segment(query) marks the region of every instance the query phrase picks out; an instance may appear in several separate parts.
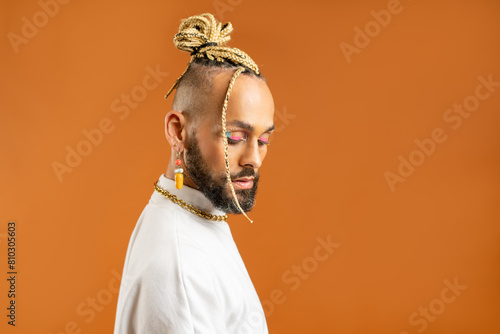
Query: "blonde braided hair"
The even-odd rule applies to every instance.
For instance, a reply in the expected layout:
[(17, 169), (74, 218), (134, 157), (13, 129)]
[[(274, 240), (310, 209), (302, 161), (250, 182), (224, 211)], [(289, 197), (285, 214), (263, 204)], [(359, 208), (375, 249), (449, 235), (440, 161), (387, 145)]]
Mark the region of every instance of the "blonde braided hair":
[[(197, 58), (205, 57), (211, 60), (215, 60), (221, 62), (231, 62), (237, 65), (241, 65), (250, 69), (258, 75), (260, 74), (258, 67), (254, 61), (244, 52), (236, 48), (224, 46), (231, 38), (229, 34), (233, 31), (232, 23), (228, 22), (223, 25), (215, 19), (213, 15), (209, 13), (192, 16), (184, 20), (179, 27), (179, 32), (175, 35), (173, 40), (176, 47), (180, 50), (190, 52), (191, 54), (190, 64)], [(189, 64), (186, 69), (176, 81), (166, 94), (165, 100), (177, 86), (189, 67)]]
[(230, 39), (230, 34), (233, 29), (232, 25), (229, 21), (223, 25), (215, 19), (213, 15), (209, 13), (204, 14), (192, 16), (183, 20), (179, 28), (179, 32), (175, 35), (173, 40), (176, 47), (180, 50), (190, 52), (191, 58), (187, 68), (176, 81), (165, 96), (165, 100), (179, 84), (181, 80), (188, 70), (192, 62), (199, 58), (206, 58), (212, 61), (233, 64), (236, 69), (230, 80), (223, 104), (222, 113), (222, 130), (226, 176), (233, 196), (237, 206), (240, 211), (251, 223), (253, 222), (246, 214), (241, 207), (234, 189), (231, 179), (229, 166), (228, 143), (226, 132), (226, 114), (229, 97), (236, 79), (240, 74), (249, 70), (253, 71), (257, 76), (261, 76), (257, 65), (246, 53), (236, 48), (224, 46)]

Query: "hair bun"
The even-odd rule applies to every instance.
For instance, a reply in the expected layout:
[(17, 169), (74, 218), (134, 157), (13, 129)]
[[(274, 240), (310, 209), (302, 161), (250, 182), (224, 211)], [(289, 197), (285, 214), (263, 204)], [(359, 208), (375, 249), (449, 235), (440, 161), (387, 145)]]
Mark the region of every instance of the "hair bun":
[[(211, 64), (224, 63), (237, 66), (242, 69), (246, 68), (258, 76), (261, 76), (257, 65), (246, 53), (239, 49), (232, 47), (225, 46), (223, 45), (231, 39), (230, 34), (233, 28), (229, 21), (223, 25), (215, 19), (213, 15), (209, 13), (199, 15), (193, 16), (183, 20), (179, 28), (179, 32), (175, 35), (173, 40), (176, 47), (180, 50), (190, 52), (191, 58), (189, 65), (183, 73), (169, 90), (165, 96), (165, 100), (177, 86), (190, 67), (191, 63), (196, 59), (200, 57), (205, 57)], [(217, 61), (215, 63), (210, 61)]]
[(173, 40), (176, 47), (180, 50), (192, 53), (196, 53), (201, 46), (221, 46), (227, 43), (231, 39), (230, 34), (232, 32), (233, 28), (230, 22), (223, 24), (217, 21), (213, 15), (209, 13), (204, 13), (204, 14), (192, 16), (183, 20), (179, 28), (179, 32), (175, 35)]

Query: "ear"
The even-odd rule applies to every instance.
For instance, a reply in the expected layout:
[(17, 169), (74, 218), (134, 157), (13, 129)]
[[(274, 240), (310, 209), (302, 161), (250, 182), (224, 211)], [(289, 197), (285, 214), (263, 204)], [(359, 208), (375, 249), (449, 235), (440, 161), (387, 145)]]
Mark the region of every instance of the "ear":
[(186, 130), (185, 126), (186, 124), (186, 120), (183, 114), (175, 110), (171, 110), (166, 114), (165, 121), (165, 135), (167, 140), (173, 149), (175, 143), (176, 150), (184, 150), (184, 141), (186, 137)]

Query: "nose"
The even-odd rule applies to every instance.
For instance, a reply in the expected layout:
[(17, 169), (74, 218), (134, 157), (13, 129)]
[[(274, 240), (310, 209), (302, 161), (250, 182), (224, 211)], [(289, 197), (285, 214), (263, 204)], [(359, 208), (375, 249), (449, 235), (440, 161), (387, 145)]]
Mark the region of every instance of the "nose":
[(240, 164), (244, 167), (258, 169), (261, 165), (266, 153), (265, 152), (266, 147), (259, 147), (257, 141), (253, 141), (249, 143), (247, 140), (247, 144), (243, 153), (240, 158)]

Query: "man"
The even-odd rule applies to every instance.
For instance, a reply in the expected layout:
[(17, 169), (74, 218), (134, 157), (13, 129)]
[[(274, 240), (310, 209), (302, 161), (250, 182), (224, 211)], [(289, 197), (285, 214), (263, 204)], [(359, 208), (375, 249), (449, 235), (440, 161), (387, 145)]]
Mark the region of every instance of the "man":
[(226, 221), (228, 213), (245, 214), (253, 208), (259, 177), (259, 170), (266, 155), (270, 137), (273, 131), (274, 103), (268, 87), (253, 60), (240, 50), (223, 46), (228, 39), (233, 26), (229, 23), (222, 25), (210, 13), (184, 19), (174, 40), (177, 48), (191, 52), (191, 63), (167, 94), (167, 96), (176, 88), (172, 109), (165, 117), (165, 135), (171, 146), (170, 160), (166, 172), (160, 176), (150, 200), (143, 211), (131, 236), (124, 266), (115, 322), (115, 334), (148, 333), (198, 333), (209, 334), (268, 333), (265, 316), (257, 294), (236, 246)]

